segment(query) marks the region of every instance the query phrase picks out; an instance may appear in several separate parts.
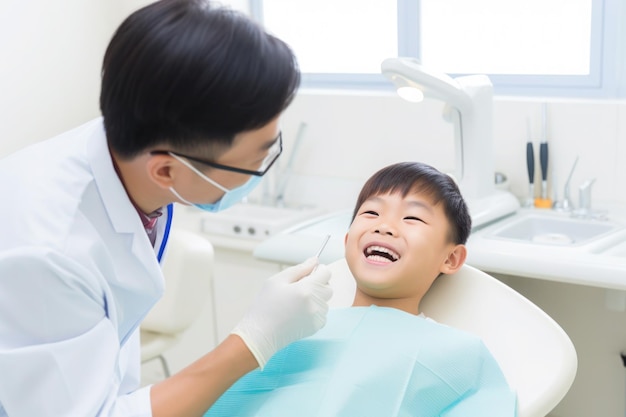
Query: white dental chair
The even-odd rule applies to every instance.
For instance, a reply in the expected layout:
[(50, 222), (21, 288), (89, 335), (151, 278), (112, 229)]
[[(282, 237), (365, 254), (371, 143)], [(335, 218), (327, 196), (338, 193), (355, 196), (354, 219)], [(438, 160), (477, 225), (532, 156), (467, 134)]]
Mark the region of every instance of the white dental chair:
[[(573, 344), (562, 328), (549, 316), (525, 297), (493, 277), (468, 265), (464, 265), (461, 270), (452, 275), (442, 276), (437, 279), (422, 301), (421, 309), (424, 314), (438, 322), (462, 329), (480, 336), (500, 366), (511, 388), (516, 391), (518, 400), (518, 417), (545, 417), (563, 398), (573, 383), (577, 368), (577, 356)], [(330, 301), (331, 308), (352, 305), (355, 289), (355, 282), (344, 258), (329, 264), (332, 274), (330, 284), (334, 291), (333, 297)]]
[[(214, 253), (212, 244), (200, 235), (184, 230), (172, 228), (170, 234), (167, 251), (163, 263), (163, 271), (165, 282), (164, 295), (147, 315), (140, 327), (141, 351), (141, 359), (142, 363), (158, 358), (161, 362), (166, 377), (170, 375), (170, 370), (163, 353), (179, 343), (184, 333), (195, 321), (201, 313), (206, 302), (213, 299), (213, 265)], [(213, 315), (213, 332), (216, 332), (215, 316)], [(215, 333), (213, 337), (217, 342), (217, 337)], [(207, 333), (212, 330), (206, 329)]]

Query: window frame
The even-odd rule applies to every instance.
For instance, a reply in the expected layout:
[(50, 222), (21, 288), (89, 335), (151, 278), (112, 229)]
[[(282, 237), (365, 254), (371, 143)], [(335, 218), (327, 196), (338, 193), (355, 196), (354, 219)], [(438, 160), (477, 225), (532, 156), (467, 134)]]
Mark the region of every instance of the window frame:
[[(619, 39), (626, 38), (626, 29), (620, 28), (626, 25), (626, 3), (620, 0), (592, 0), (592, 15), (590, 49), (590, 73), (586, 75), (537, 75), (487, 74), (494, 86), (494, 94), (516, 96), (544, 96), (598, 98), (620, 98), (626, 96), (626, 52), (622, 52), (626, 47), (626, 42)], [(302, 87), (306, 89), (391, 90), (393, 86), (380, 74), (316, 73), (302, 73)], [(398, 56), (420, 57), (419, 30), (414, 21), (420, 21), (420, 0), (396, 0), (398, 15)], [(263, 22), (263, 0), (249, 0), (250, 13), (258, 22)], [(452, 78), (467, 74), (449, 73)]]

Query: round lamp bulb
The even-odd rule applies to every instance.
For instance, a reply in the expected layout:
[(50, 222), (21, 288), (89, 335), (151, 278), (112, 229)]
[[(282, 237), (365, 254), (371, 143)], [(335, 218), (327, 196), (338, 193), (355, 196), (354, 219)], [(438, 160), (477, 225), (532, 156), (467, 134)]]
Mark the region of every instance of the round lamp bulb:
[(422, 91), (416, 87), (408, 86), (400, 87), (397, 90), (398, 95), (404, 99), (410, 102), (420, 102), (424, 99), (424, 95)]

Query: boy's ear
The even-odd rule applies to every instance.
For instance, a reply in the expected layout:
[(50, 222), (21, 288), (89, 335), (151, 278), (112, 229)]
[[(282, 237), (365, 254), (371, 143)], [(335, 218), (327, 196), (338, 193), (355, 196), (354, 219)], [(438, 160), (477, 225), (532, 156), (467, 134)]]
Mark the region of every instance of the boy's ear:
[(445, 274), (451, 274), (458, 271), (461, 268), (465, 261), (467, 256), (467, 250), (465, 245), (461, 244), (456, 245), (445, 260), (440, 271)]

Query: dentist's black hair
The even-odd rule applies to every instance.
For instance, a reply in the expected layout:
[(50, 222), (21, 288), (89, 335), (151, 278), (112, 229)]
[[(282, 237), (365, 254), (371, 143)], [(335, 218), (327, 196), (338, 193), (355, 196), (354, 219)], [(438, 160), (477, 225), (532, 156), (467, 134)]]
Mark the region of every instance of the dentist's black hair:
[(130, 15), (118, 28), (108, 46), (103, 60), (100, 104), (109, 146), (123, 158), (131, 158), (141, 152), (159, 145), (183, 152), (211, 152), (215, 145), (224, 150), (230, 146), (236, 134), (262, 127), (277, 117), (292, 101), (300, 82), (300, 74), (294, 54), (284, 42), (265, 32), (262, 27), (241, 13), (224, 7), (216, 7), (206, 0), (161, 0), (140, 9)]
[(368, 179), (362, 188), (358, 197), (352, 217), (353, 221), (362, 205), (368, 199), (378, 195), (398, 193), (405, 197), (410, 193), (419, 193), (431, 198), (433, 204), (442, 204), (444, 212), (451, 227), (450, 241), (456, 244), (465, 244), (471, 231), (471, 217), (467, 206), (456, 183), (450, 176), (429, 165), (418, 162), (401, 162), (382, 168)]

